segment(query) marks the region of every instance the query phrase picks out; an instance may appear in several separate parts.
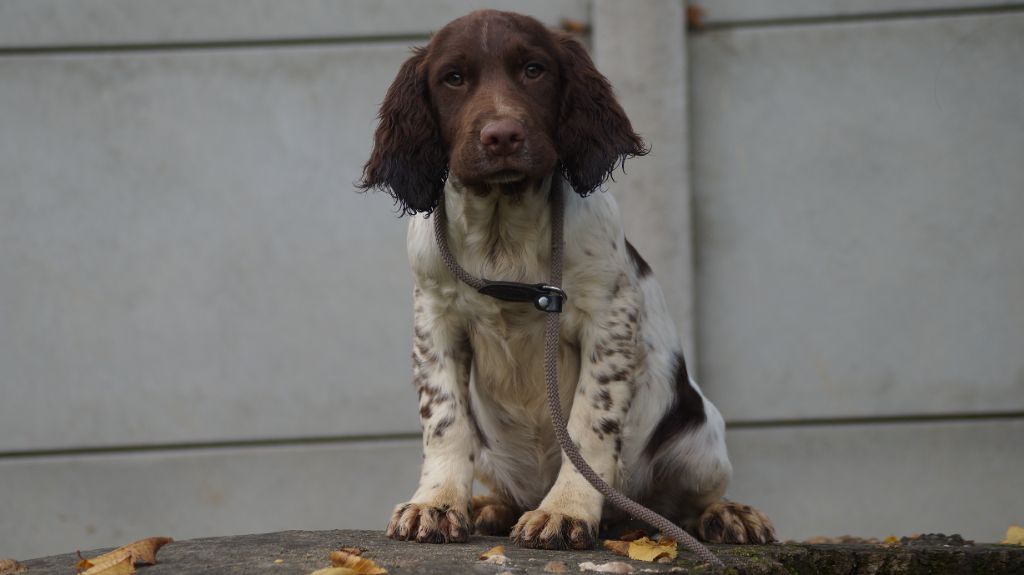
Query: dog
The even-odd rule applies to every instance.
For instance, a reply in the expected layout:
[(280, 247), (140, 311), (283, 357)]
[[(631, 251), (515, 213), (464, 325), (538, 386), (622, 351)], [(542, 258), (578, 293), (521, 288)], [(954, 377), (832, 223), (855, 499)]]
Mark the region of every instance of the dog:
[[(415, 282), (413, 372), (423, 433), (423, 462), (419, 486), (409, 501), (396, 507), (385, 531), (390, 538), (436, 543), (465, 542), (470, 534), (509, 535), (517, 546), (552, 549), (593, 547), (602, 521), (623, 520), (560, 452), (546, 408), (542, 348), (544, 315), (527, 303), (498, 301), (462, 284), (443, 264), (429, 215), (443, 205), (452, 255), (469, 273), (482, 278), (532, 283), (547, 282), (550, 266), (550, 193), (564, 194), (564, 289), (568, 295), (561, 318), (559, 364), (560, 399), (568, 415), (568, 432), (585, 459), (603, 479), (710, 543), (767, 543), (775, 540), (772, 522), (755, 508), (722, 499), (732, 472), (725, 445), (723, 418), (688, 374), (678, 337), (650, 267), (625, 237), (616, 203), (610, 194), (594, 193), (626, 159), (649, 151), (580, 43), (523, 15), (484, 9), (450, 22), (402, 65), (381, 106), (374, 144), (358, 187), (388, 192), (402, 214), (409, 215), (408, 253)], [(490, 489), (489, 495), (472, 495), (474, 477)]]

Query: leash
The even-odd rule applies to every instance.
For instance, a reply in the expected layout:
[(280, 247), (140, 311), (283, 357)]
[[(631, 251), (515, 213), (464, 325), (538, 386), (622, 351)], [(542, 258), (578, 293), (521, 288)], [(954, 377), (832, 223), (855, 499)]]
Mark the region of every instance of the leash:
[(544, 340), (544, 365), (548, 405), (555, 434), (560, 447), (576, 468), (598, 492), (622, 511), (659, 529), (662, 533), (681, 543), (704, 562), (721, 567), (725, 566), (710, 550), (668, 519), (630, 499), (603, 480), (583, 458), (568, 433), (558, 391), (559, 314), (567, 297), (559, 286), (562, 281), (564, 202), (561, 178), (557, 173), (552, 177), (551, 196), (551, 259), (550, 284), (531, 284), (486, 280), (471, 275), (460, 266), (451, 253), (447, 240), (447, 224), (443, 197), (435, 213), (435, 236), (442, 259), (453, 275), (480, 293), (506, 301), (533, 302), (537, 309), (546, 312)]

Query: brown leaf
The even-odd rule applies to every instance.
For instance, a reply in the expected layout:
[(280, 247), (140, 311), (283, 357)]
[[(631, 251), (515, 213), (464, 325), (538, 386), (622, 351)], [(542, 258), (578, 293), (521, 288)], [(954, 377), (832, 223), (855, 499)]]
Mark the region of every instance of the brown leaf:
[(78, 571), (83, 575), (95, 575), (101, 573), (107, 573), (106, 569), (113, 565), (120, 563), (127, 557), (132, 565), (137, 564), (156, 564), (156, 552), (166, 544), (173, 542), (173, 538), (161, 537), (149, 537), (118, 548), (112, 551), (94, 558), (81, 560), (77, 565)]
[(564, 562), (551, 560), (544, 566), (544, 571), (548, 573), (568, 573), (568, 566)]
[(690, 3), (686, 5), (686, 21), (688, 29), (693, 30), (699, 30), (705, 27), (705, 10), (699, 5)]
[(0, 575), (9, 575), (22, 572), (26, 570), (26, 568), (13, 559), (0, 559)]
[(624, 556), (628, 556), (628, 552), (630, 543), (628, 541), (620, 540), (604, 540), (602, 544), (604, 548), (618, 555)]
[(329, 553), (332, 567), (350, 569), (355, 573), (361, 575), (387, 575), (387, 571), (379, 566), (372, 560), (349, 552), (345, 550), (340, 550)]
[(88, 569), (82, 574), (93, 575), (131, 575), (136, 573), (132, 556), (130, 555), (125, 555), (118, 560), (111, 562), (108, 561)]
[(479, 560), (489, 564), (504, 565), (510, 563), (510, 559), (504, 555), (505, 549), (503, 545), (498, 545), (483, 553), (479, 556)]
[(1012, 525), (1007, 529), (1006, 539), (1001, 542), (1003, 544), (1015, 544), (1024, 546), (1024, 527), (1017, 525)]

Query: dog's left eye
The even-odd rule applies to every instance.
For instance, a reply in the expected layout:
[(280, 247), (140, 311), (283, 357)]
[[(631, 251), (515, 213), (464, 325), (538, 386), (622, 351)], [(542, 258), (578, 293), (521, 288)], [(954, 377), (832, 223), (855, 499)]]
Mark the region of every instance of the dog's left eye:
[(538, 63), (528, 63), (524, 68), (524, 74), (527, 78), (532, 79), (539, 77), (545, 71), (544, 66)]

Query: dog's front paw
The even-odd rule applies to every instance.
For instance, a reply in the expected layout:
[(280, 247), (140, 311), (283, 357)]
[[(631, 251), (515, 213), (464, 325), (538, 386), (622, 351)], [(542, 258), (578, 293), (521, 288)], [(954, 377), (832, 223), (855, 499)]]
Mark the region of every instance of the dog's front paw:
[(416, 503), (406, 503), (397, 506), (387, 527), (386, 534), (389, 538), (401, 540), (413, 540), (423, 543), (440, 543), (463, 542), (468, 540), (470, 530), (466, 512), (446, 505), (438, 506)]
[(570, 516), (538, 509), (524, 513), (514, 527), (511, 534), (512, 541), (518, 546), (531, 548), (554, 549), (589, 549), (595, 546), (596, 538), (596, 525)]
[(728, 501), (720, 501), (711, 505), (706, 509), (698, 520), (697, 528), (698, 538), (710, 543), (749, 544), (764, 544), (776, 542), (774, 526), (768, 517), (758, 510), (750, 506)]

